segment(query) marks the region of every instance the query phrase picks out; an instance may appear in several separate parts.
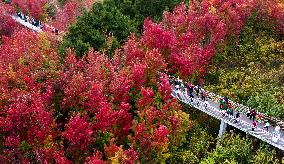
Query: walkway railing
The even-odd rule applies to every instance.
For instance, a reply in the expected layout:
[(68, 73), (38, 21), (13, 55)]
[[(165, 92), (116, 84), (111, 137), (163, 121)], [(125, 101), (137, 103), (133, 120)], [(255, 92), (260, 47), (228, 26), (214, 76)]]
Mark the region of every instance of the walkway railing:
[[(267, 115), (262, 113), (263, 119), (269, 120), (269, 122), (275, 125), (281, 126), (280, 127), (283, 131), (284, 129), (284, 122), (281, 120)], [(242, 104), (237, 103), (233, 101), (229, 100), (230, 103), (242, 113), (245, 114), (249, 112), (250, 110), (250, 108)], [(216, 101), (214, 102), (218, 102), (220, 99), (224, 98), (223, 97), (214, 93), (210, 92), (207, 91), (208, 95), (208, 96), (210, 99)]]
[(41, 28), (33, 25), (28, 22), (27, 22), (19, 17), (19, 16), (14, 15), (10, 16), (17, 22), (32, 30), (37, 32), (41, 32), (43, 30)]
[(15, 21), (32, 30), (36, 32), (48, 31), (52, 31), (51, 32), (56, 34), (57, 36), (60, 32), (57, 29), (53, 27), (48, 25), (49, 24), (45, 24), (32, 18), (30, 18), (21, 13), (16, 13), (18, 14), (12, 15), (11, 16)]
[[(257, 127), (253, 132), (251, 129), (251, 124), (245, 121), (240, 119), (240, 120), (236, 122), (236, 119), (232, 116), (224, 116), (224, 113), (223, 113), (217, 108), (212, 104), (218, 102), (219, 98), (223, 98), (213, 93), (209, 93), (209, 95), (211, 102), (209, 101), (203, 101), (199, 98), (192, 98), (183, 92), (182, 91), (173, 89), (172, 96), (185, 103), (195, 108), (200, 110), (205, 113), (213, 117), (223, 121), (228, 124), (255, 137), (261, 139), (261, 140), (270, 144), (282, 150), (284, 150), (284, 139), (279, 136), (280, 135), (275, 135), (270, 132), (267, 132), (266, 130)], [(244, 109), (242, 110), (245, 111), (249, 108), (245, 106), (240, 104), (235, 103), (235, 104), (239, 106), (240, 109)], [(234, 102), (231, 101), (231, 103), (234, 103)]]

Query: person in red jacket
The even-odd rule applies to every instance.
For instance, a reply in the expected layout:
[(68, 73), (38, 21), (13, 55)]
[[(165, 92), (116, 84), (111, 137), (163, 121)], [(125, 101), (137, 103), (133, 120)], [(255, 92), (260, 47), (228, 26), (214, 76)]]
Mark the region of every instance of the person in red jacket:
[(44, 31), (48, 31), (46, 24), (43, 23), (42, 26), (42, 30)]
[(254, 110), (253, 108), (252, 113), (252, 117), (254, 122), (255, 121), (257, 113), (255, 108)]
[(256, 118), (257, 122), (261, 124), (262, 122), (262, 115), (259, 111), (256, 116)]
[(250, 112), (250, 119), (253, 119), (254, 122), (257, 114), (256, 109), (252, 109)]
[(255, 121), (253, 121), (252, 126), (252, 131), (254, 131), (254, 130), (257, 126), (257, 122)]

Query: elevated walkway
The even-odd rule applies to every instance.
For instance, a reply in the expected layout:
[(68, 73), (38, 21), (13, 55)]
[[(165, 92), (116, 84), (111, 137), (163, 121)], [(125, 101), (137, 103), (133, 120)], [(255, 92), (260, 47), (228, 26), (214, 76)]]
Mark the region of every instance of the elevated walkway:
[(16, 15), (12, 15), (11, 17), (17, 22), (30, 29), (37, 32), (42, 32), (42, 29), (36, 26), (35, 26), (28, 22), (22, 19), (18, 16)]
[[(248, 119), (244, 113), (241, 113), (241, 115), (238, 122), (237, 123), (235, 117), (229, 116), (225, 116), (219, 108), (218, 98), (216, 102), (216, 97), (222, 97), (211, 93), (207, 92), (209, 96), (207, 101), (203, 101), (199, 98), (196, 95), (195, 98), (191, 98), (186, 94), (183, 92), (179, 90), (173, 89), (172, 96), (176, 98), (182, 102), (191, 106), (221, 121), (221, 123), (219, 133), (219, 137), (222, 137), (226, 128), (227, 124), (232, 126), (251, 135), (280, 149), (280, 150), (284, 150), (284, 145), (283, 132), (279, 132), (281, 133), (274, 135), (275, 127), (270, 126), (268, 131), (262, 127), (264, 126), (259, 124), (258, 125), (253, 132), (252, 129), (252, 121)], [(238, 106), (240, 110), (245, 110), (249, 108), (231, 101), (231, 103), (233, 103), (237, 106)]]

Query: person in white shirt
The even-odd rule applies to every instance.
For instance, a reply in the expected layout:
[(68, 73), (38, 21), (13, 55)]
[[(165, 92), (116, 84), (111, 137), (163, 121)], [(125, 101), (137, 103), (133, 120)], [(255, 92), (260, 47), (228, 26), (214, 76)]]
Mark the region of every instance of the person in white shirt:
[(268, 132), (268, 127), (270, 126), (269, 122), (266, 120), (264, 127), (264, 129), (265, 127)]

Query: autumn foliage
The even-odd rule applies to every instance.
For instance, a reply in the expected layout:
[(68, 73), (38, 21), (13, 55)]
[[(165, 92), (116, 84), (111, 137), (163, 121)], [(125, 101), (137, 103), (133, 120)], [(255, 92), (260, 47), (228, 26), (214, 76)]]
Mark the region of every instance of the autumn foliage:
[(0, 39), (2, 35), (6, 36), (10, 36), (14, 33), (13, 32), (19, 29), (19, 25), (10, 17), (10, 14), (14, 13), (14, 9), (9, 5), (5, 4), (1, 2), (0, 3)]
[[(115, 51), (112, 60), (102, 52), (95, 52), (91, 50), (81, 58), (77, 58), (74, 51), (69, 49), (63, 61), (59, 60), (57, 52), (58, 44), (53, 38), (44, 33), (36, 33), (25, 30), (19, 30), (10, 37), (3, 37), (0, 49), (0, 151), (10, 162), (59, 163), (71, 163), (75, 161), (82, 163), (103, 163), (107, 162), (130, 163), (140, 161), (144, 163), (165, 162), (167, 153), (174, 150), (184, 142), (186, 134), (191, 125), (188, 114), (182, 111), (181, 106), (177, 100), (171, 97), (171, 86), (165, 73), (178, 74), (185, 78), (195, 75), (201, 76), (206, 73), (207, 67), (215, 53), (218, 45), (225, 43), (228, 35), (238, 35), (245, 20), (256, 7), (253, 3), (240, 1), (213, 1), (194, 1), (188, 8), (183, 2), (172, 11), (164, 13), (163, 19), (160, 23), (156, 23), (149, 19), (145, 19), (143, 35), (139, 38), (132, 33), (122, 48)], [(61, 30), (67, 29), (68, 23), (76, 21), (79, 11), (73, 9), (78, 9), (80, 4), (75, 1), (68, 1), (63, 9), (59, 11), (54, 24)], [(42, 12), (45, 1), (32, 2), (18, 1), (12, 1), (21, 9), (27, 9), (38, 18)], [(270, 16), (278, 23), (283, 19), (272, 12)], [(231, 25), (227, 22), (237, 22)]]
[[(157, 51), (150, 51), (145, 53), (139, 66), (139, 62), (133, 63), (144, 70), (135, 72), (131, 70), (132, 64), (123, 66), (128, 54), (117, 51), (112, 61), (101, 53), (90, 51), (87, 58), (77, 59), (72, 51), (69, 51), (64, 63), (60, 65), (53, 44), (45, 34), (37, 34), (24, 30), (15, 33), (11, 38), (4, 38), (1, 47), (1, 108), (0, 123), (3, 142), (2, 152), (12, 161), (18, 160), (23, 161), (52, 161), (50, 154), (56, 155), (55, 161), (64, 160), (81, 160), (85, 161), (102, 160), (101, 153), (106, 153), (109, 161), (119, 160), (130, 163), (145, 155), (147, 161), (152, 160), (150, 155), (149, 148), (156, 154), (167, 151), (169, 146), (176, 146), (176, 144), (171, 144), (170, 141), (178, 142), (177, 136), (185, 133), (188, 129), (189, 121), (176, 101), (170, 98), (170, 86), (166, 77), (159, 74), (164, 69), (163, 62)], [(127, 137), (132, 146), (126, 150), (116, 144), (123, 145)], [(114, 139), (100, 138), (96, 136), (110, 134)], [(103, 149), (96, 147), (95, 143), (106, 143)], [(158, 86), (159, 90), (152, 90), (150, 86)], [(154, 64), (158, 64), (162, 67), (150, 67)], [(144, 147), (145, 142), (149, 142), (148, 147)], [(38, 152), (46, 155), (38, 156)], [(141, 85), (137, 86), (136, 80)], [(153, 100), (155, 95), (158, 100)], [(161, 80), (155, 79), (161, 76)], [(37, 156), (35, 160), (32, 156)], [(93, 154), (94, 149), (97, 153)], [(139, 150), (141, 145), (143, 149)], [(70, 155), (66, 157), (66, 153)]]
[[(0, 2), (0, 11), (1, 15), (0, 30), (0, 35), (12, 35), (12, 30), (16, 30), (17, 25), (10, 16), (11, 15), (15, 14), (15, 11), (21, 12), (26, 15), (37, 20), (39, 20), (45, 23), (48, 23), (60, 31), (66, 31), (70, 25), (76, 21), (76, 18), (82, 14), (82, 11), (88, 11), (96, 1), (94, 0), (69, 0), (65, 1), (62, 7), (56, 1), (40, 0), (10, 0), (9, 3)], [(49, 10), (54, 10), (54, 17), (50, 15)]]
[(63, 7), (63, 8), (58, 11), (55, 17), (55, 20), (54, 20), (50, 23), (59, 30), (62, 31), (64, 30), (65, 31), (70, 24), (75, 22), (76, 18), (76, 17), (80, 15), (79, 9), (79, 5), (77, 1), (68, 1)]
[(51, 20), (50, 24), (56, 28), (60, 31), (67, 31), (68, 27), (76, 21), (76, 18), (82, 14), (82, 11), (88, 11), (96, 1), (97, 0), (66, 0), (64, 4), (61, 8), (59, 8), (55, 16), (55, 20)]

